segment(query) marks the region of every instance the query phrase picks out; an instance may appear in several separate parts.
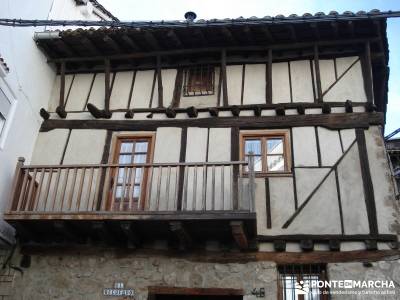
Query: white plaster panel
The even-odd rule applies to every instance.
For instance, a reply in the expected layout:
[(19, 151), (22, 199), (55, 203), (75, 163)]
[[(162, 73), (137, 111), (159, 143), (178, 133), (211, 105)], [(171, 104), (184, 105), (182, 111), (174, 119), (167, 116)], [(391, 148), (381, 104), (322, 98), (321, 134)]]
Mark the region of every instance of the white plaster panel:
[(243, 104), (261, 104), (265, 103), (266, 91), (266, 68), (265, 64), (248, 64), (245, 68), (245, 76), (244, 89)]
[(342, 129), (344, 130), (340, 130), (340, 134), (342, 141), (344, 151), (346, 151), (355, 140), (356, 139), (355, 134), (355, 129)]
[(296, 127), (292, 129), (293, 135), (292, 140), (293, 138), (294, 164), (296, 166), (318, 166), (318, 158), (315, 131), (314, 127)]
[[(93, 78), (94, 74), (76, 74), (71, 87), (70, 93), (67, 100), (66, 105), (66, 111), (80, 111), (87, 110), (85, 106), (87, 98), (89, 94), (90, 88)], [(103, 83), (103, 90), (104, 88), (104, 81)]]
[[(214, 94), (210, 95), (197, 96), (193, 96), (187, 97), (183, 96), (183, 89), (182, 87), (182, 92), (180, 100), (180, 107), (184, 108), (192, 106), (199, 108), (206, 107), (213, 107), (218, 106), (218, 84), (219, 82), (220, 68), (215, 67), (217, 68), (214, 68)], [(223, 97), (222, 93), (222, 89), (221, 87), (221, 92), (220, 105), (222, 105)]]
[(206, 162), (207, 149), (208, 129), (206, 128), (189, 127), (187, 130), (186, 156), (186, 162)]
[(369, 234), (369, 229), (364, 194), (361, 172), (358, 147), (355, 143), (339, 164), (337, 168), (339, 183), (342, 207), (344, 228), (345, 234)]
[[(350, 68), (350, 69), (324, 96), (324, 101), (329, 102), (335, 101), (344, 102), (347, 100), (350, 100), (354, 102), (367, 102), (364, 87), (360, 60)], [(338, 64), (341, 59), (337, 59)]]
[(114, 82), (110, 98), (110, 109), (126, 109), (128, 105), (130, 90), (134, 74), (133, 70), (128, 72), (117, 72), (115, 76)]
[[(55, 77), (54, 83), (52, 87), (50, 99), (48, 107), (49, 112), (50, 111), (55, 111), (55, 110), (59, 104), (60, 94), (60, 74)], [(67, 99), (67, 95), (74, 75), (65, 75), (65, 82), (64, 99)]]
[[(210, 128), (209, 136), (208, 157), (208, 162), (225, 161), (231, 161), (231, 128)], [(239, 147), (239, 145), (236, 146)]]
[(271, 212), (271, 223), (272, 229), (265, 231), (269, 234), (284, 234), (288, 231), (282, 228), (283, 225), (295, 211), (294, 204), (294, 198), (293, 179), (290, 177), (270, 177), (269, 181)]
[(104, 147), (106, 135), (107, 130), (93, 130), (80, 129), (76, 130), (72, 130), (66, 151), (64, 159), (64, 164), (97, 164), (101, 162), (102, 155)]
[(335, 175), (332, 171), (303, 209), (297, 216), (287, 229), (293, 234), (340, 234), (341, 232), (340, 217), (335, 177)]
[(280, 63), (273, 63), (272, 66), (272, 103), (286, 103), (291, 102), (290, 95), (289, 77), (288, 66), (288, 62), (284, 62)]
[(348, 67), (349, 68), (358, 58), (357, 56), (354, 56), (350, 57), (336, 58), (336, 62), (337, 68), (338, 77), (342, 75)]
[[(325, 92), (329, 86), (330, 86), (336, 81), (335, 76), (334, 61), (333, 59), (329, 59), (327, 60), (319, 60), (320, 73), (321, 83), (321, 88), (322, 92)], [(315, 65), (313, 62), (314, 70), (314, 74), (316, 74), (315, 69)], [(315, 80), (315, 75), (314, 77), (314, 82)], [(316, 82), (314, 85), (315, 85), (316, 88)]]
[(365, 134), (368, 156), (369, 165), (373, 184), (376, 208), (379, 233), (386, 234), (395, 234), (396, 222), (396, 201), (394, 195), (395, 192), (385, 149), (384, 141), (382, 136), (380, 127), (376, 126), (371, 126), (368, 130), (364, 130)]
[(342, 151), (340, 142), (339, 133), (337, 130), (330, 130), (322, 127), (318, 127), (318, 134), (319, 142), (321, 157), (321, 162), (323, 166), (331, 166), (335, 164), (337, 160), (341, 157)]
[(100, 109), (104, 109), (105, 101), (105, 74), (103, 73), (98, 73), (95, 78), (92, 88), (90, 92), (88, 103), (90, 103), (94, 105), (98, 108)]
[(241, 103), (242, 78), (242, 72), (243, 66), (241, 65), (231, 65), (233, 66), (228, 66), (226, 67), (227, 77), (227, 81), (228, 99), (229, 105), (240, 105)]
[[(161, 72), (162, 79), (163, 93), (163, 105), (164, 107), (168, 107), (171, 103), (172, 101), (175, 82), (177, 71), (176, 69), (163, 69)], [(152, 107), (158, 107), (158, 80), (156, 77)]]
[(361, 250), (365, 250), (365, 244), (362, 242), (341, 242), (340, 249), (342, 251), (352, 251)]
[(154, 153), (154, 163), (172, 163), (179, 162), (181, 142), (181, 134), (182, 130), (181, 128), (167, 127), (157, 128), (156, 135), (156, 139)]
[(290, 62), (291, 78), (292, 88), (293, 102), (314, 102), (313, 90), (311, 73), (310, 64), (308, 60), (303, 60), (301, 61), (294, 61)]
[(55, 129), (48, 132), (40, 132), (37, 137), (31, 161), (31, 164), (49, 164), (56, 165), (60, 163), (62, 155), (66, 142), (69, 131), (68, 129)]
[(310, 169), (302, 168), (296, 168), (295, 173), (296, 171), (296, 180), (297, 200), (299, 206), (308, 198), (313, 191), (318, 185), (329, 171), (329, 168), (314, 168)]
[[(149, 108), (154, 76), (155, 70), (147, 70), (145, 71), (137, 71), (133, 89), (130, 108)], [(153, 97), (153, 101), (157, 98)]]

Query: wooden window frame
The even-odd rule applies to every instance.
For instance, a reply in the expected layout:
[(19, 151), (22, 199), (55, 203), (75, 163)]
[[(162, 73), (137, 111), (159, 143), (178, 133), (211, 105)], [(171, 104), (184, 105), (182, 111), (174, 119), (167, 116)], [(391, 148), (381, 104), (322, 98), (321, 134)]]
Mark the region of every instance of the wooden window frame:
[[(262, 171), (255, 171), (255, 176), (258, 177), (281, 176), (292, 176), (292, 163), (291, 148), (290, 129), (283, 129), (281, 130), (252, 130), (240, 131), (239, 137), (240, 145), (240, 149), (239, 151), (241, 160), (245, 161), (245, 141), (250, 139), (254, 139), (258, 138), (261, 139), (261, 151), (262, 167)], [(283, 150), (283, 155), (285, 162), (284, 167), (284, 171), (267, 171), (267, 156), (266, 152), (265, 141), (269, 138), (273, 139), (279, 137), (283, 138), (284, 143)], [(245, 175), (248, 173), (243, 171), (241, 175)]]
[[(196, 65), (194, 66), (188, 67), (184, 69), (183, 93), (183, 97), (207, 96), (215, 94), (215, 67), (212, 65)], [(199, 88), (199, 90), (193, 90), (191, 89), (197, 86), (191, 86), (190, 84), (192, 72), (197, 72), (200, 71), (200, 78), (205, 79), (209, 78), (210, 82), (206, 84), (202, 83)], [(209, 75), (202, 78), (203, 71), (205, 68), (206, 70), (205, 74)], [(194, 75), (198, 77), (198, 74)]]
[[(156, 136), (155, 132), (141, 132), (137, 133), (128, 133), (118, 134), (113, 137), (112, 144), (112, 151), (110, 152), (109, 161), (110, 164), (118, 164), (118, 159), (119, 159), (121, 143), (127, 140), (132, 140), (149, 139), (148, 149), (148, 153), (147, 158), (145, 163), (150, 164), (152, 163), (154, 158), (155, 136)], [(143, 174), (143, 185), (141, 189), (140, 199), (141, 207), (137, 207), (139, 211), (144, 209), (146, 204), (148, 179), (150, 172), (150, 168), (145, 168)], [(112, 202), (116, 203), (116, 199), (112, 200), (114, 196), (115, 191), (109, 191), (114, 193), (108, 196), (108, 205)], [(115, 169), (112, 173), (111, 178), (115, 180), (119, 169)]]

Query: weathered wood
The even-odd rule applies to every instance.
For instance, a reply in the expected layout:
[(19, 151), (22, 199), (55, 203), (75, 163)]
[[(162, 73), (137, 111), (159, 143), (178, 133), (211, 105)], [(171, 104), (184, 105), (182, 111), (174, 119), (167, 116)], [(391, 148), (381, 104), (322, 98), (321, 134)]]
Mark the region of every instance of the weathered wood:
[(65, 99), (65, 73), (66, 65), (65, 61), (62, 61), (60, 65), (60, 90), (59, 103), (59, 107), (64, 107)]
[(247, 236), (245, 232), (244, 226), (242, 221), (231, 221), (230, 224), (232, 231), (232, 233), (233, 237), (237, 244), (240, 249), (248, 249), (248, 247), (249, 245)]
[(226, 67), (226, 51), (224, 48), (221, 52), (221, 68), (222, 82), (221, 80), (222, 88), (222, 92), (223, 106), (227, 106), (229, 105), (228, 100), (227, 78)]
[(180, 99), (182, 94), (183, 76), (184, 75), (183, 68), (178, 68), (175, 80), (175, 84), (173, 94), (173, 98), (171, 102), (171, 108), (175, 108), (179, 107)]
[(365, 44), (365, 48), (363, 60), (361, 60), (365, 63), (363, 63), (364, 67), (361, 69), (363, 70), (364, 84), (365, 91), (368, 103), (372, 103), (374, 102), (373, 95), (374, 95), (373, 90), (372, 69), (371, 58), (371, 54), (370, 43), (367, 41)]
[(370, 239), (369, 240), (365, 240), (365, 245), (367, 250), (371, 251), (372, 250), (378, 250), (377, 241), (378, 240)]
[(231, 107), (231, 112), (234, 117), (239, 117), (240, 113), (240, 108), (238, 106), (234, 105), (232, 106)]
[(363, 184), (364, 196), (366, 207), (370, 232), (373, 236), (378, 234), (378, 228), (376, 206), (375, 202), (374, 189), (369, 164), (365, 134), (363, 129), (356, 129), (356, 138), (359, 154), (361, 168), (361, 172)]
[(395, 234), (380, 234), (376, 235), (366, 234), (344, 234), (346, 235), (338, 234), (325, 234), (321, 235), (309, 234), (294, 234), (290, 235), (258, 235), (256, 239), (260, 242), (273, 242), (278, 240), (282, 240), (290, 242), (299, 242), (302, 240), (311, 240), (317, 242), (327, 243), (333, 240), (341, 241), (345, 242), (352, 241), (358, 241), (375, 240), (381, 242), (396, 242), (398, 239)]
[(95, 221), (91, 223), (92, 227), (92, 230), (99, 241), (107, 243), (111, 243), (115, 241), (115, 239), (113, 235), (110, 231), (107, 225), (104, 221)]
[[(177, 211), (178, 209), (178, 211), (182, 210), (183, 196), (184, 175), (184, 168), (180, 166), (178, 173), (179, 171), (178, 186)], [(182, 162), (181, 163), (186, 161), (186, 157), (187, 137), (187, 127), (183, 128), (182, 129), (180, 144), (180, 153), (179, 162)]]
[(330, 251), (340, 251), (340, 241), (336, 239), (332, 239), (330, 240), (329, 241), (329, 247)]
[(253, 110), (254, 114), (256, 117), (260, 117), (262, 113), (262, 108), (260, 106), (256, 105), (257, 106), (254, 106)]
[(176, 111), (173, 109), (168, 107), (168, 109), (167, 107), (165, 113), (168, 118), (175, 118), (176, 116)]
[(109, 111), (110, 107), (111, 86), (110, 83), (110, 62), (109, 58), (104, 60), (105, 70), (105, 106), (104, 104), (105, 111)]
[(186, 249), (191, 247), (193, 242), (191, 237), (187, 230), (181, 221), (172, 221), (168, 224), (170, 225), (170, 229), (173, 234), (178, 241), (179, 241), (180, 247)]
[(125, 43), (127, 45), (133, 50), (131, 51), (140, 51), (140, 48), (134, 41), (131, 37), (126, 34), (122, 34), (124, 35), (121, 35), (121, 38)]
[(209, 112), (210, 116), (214, 117), (218, 117), (219, 112), (218, 108), (209, 108)]
[(162, 80), (161, 63), (161, 57), (159, 56), (157, 56), (157, 76), (158, 94), (158, 106), (159, 108), (163, 107), (163, 87)]
[(198, 113), (197, 109), (193, 106), (191, 106), (186, 109), (187, 115), (191, 118), (197, 118), (198, 114)]
[(48, 120), (50, 118), (50, 114), (43, 108), (41, 108), (40, 111), (40, 115), (43, 119), (44, 120)]
[(345, 105), (345, 109), (346, 113), (353, 113), (353, 104), (351, 100), (346, 100)]
[(56, 232), (57, 233), (63, 237), (71, 241), (73, 241), (77, 240), (77, 236), (78, 237), (76, 232), (72, 231), (70, 227), (68, 227), (65, 221), (54, 221), (53, 223), (54, 229)]
[[(239, 166), (233, 166), (232, 173), (233, 171), (232, 178), (232, 194), (233, 192), (232, 201), (233, 209), (238, 209), (239, 205), (239, 197), (238, 199), (239, 191), (239, 184), (238, 180), (239, 176)], [(239, 158), (239, 146), (238, 148), (239, 142), (239, 127), (235, 126), (231, 128), (231, 160), (234, 161)]]
[(134, 117), (134, 113), (133, 110), (129, 109), (125, 114), (125, 118), (130, 119), (132, 119)]
[(121, 222), (120, 225), (121, 230), (124, 234), (127, 239), (127, 244), (128, 248), (133, 248), (133, 249), (138, 247), (141, 245), (141, 241), (137, 233), (135, 233), (133, 224), (131, 223), (133, 222)]
[(298, 105), (296, 108), (299, 115), (304, 115), (305, 113), (305, 107), (302, 105)]
[(271, 208), (270, 195), (269, 183), (269, 179), (267, 176), (265, 179), (265, 192), (266, 210), (266, 227), (270, 229), (271, 228), (272, 228)]
[(327, 114), (331, 113), (331, 105), (330, 107), (329, 103), (323, 103), (322, 109), (322, 113)]
[(152, 287), (148, 287), (149, 294), (158, 295), (156, 294), (165, 295), (173, 295), (196, 296), (243, 296), (245, 292), (241, 289), (223, 288), (194, 288), (172, 287), (168, 287), (160, 286)]
[(317, 93), (317, 102), (323, 102), (322, 88), (321, 85), (320, 66), (319, 63), (319, 50), (318, 45), (314, 45), (314, 62), (316, 79)]
[(312, 240), (311, 239), (307, 239), (305, 240), (301, 240), (300, 243), (300, 248), (304, 251), (312, 251), (314, 247), (314, 244)]
[(56, 112), (59, 116), (60, 118), (65, 119), (67, 115), (67, 111), (66, 113), (64, 106), (58, 106), (55, 111), (56, 111)]
[(97, 108), (94, 104), (88, 103), (87, 106), (88, 111), (92, 114), (92, 116), (96, 118), (96, 119), (100, 118), (104, 118), (104, 110), (101, 110)]
[(372, 103), (371, 102), (367, 102), (365, 105), (365, 108), (366, 112), (370, 113), (373, 112), (377, 111), (377, 107)]
[(279, 106), (277, 107), (276, 107), (275, 111), (277, 116), (285, 116), (285, 108), (283, 106)]
[(286, 250), (286, 242), (283, 240), (275, 240), (274, 242), (273, 240), (274, 249), (275, 251), (282, 252)]
[(58, 120), (52, 119), (46, 120), (42, 123), (40, 131), (45, 132), (58, 128), (79, 129), (106, 129), (116, 131), (133, 131), (137, 130), (148, 131), (153, 131), (160, 127), (179, 127), (183, 128), (189, 126), (207, 128), (215, 127), (216, 128), (221, 128), (237, 126), (243, 129), (276, 128), (281, 128), (311, 126), (319, 126), (331, 129), (367, 128), (371, 125), (384, 125), (383, 114), (379, 112), (373, 113), (359, 113), (347, 114), (341, 113), (326, 115), (292, 115), (284, 116), (238, 117), (189, 119), (159, 120), (77, 120)]
[(267, 104), (271, 104), (272, 102), (272, 49), (268, 49), (268, 60), (266, 68), (266, 102)]
[(103, 40), (113, 51), (117, 53), (121, 53), (123, 52), (120, 47), (109, 35), (105, 35), (103, 38)]
[(167, 33), (167, 37), (172, 41), (173, 41), (175, 47), (178, 48), (182, 48), (183, 46), (183, 45), (180, 39), (176, 33), (173, 29), (169, 29)]

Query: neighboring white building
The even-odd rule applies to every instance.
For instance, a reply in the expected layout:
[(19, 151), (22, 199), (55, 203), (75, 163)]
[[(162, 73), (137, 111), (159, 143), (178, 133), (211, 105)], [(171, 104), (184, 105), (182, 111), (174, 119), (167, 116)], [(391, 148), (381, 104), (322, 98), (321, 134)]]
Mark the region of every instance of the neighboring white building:
[[(56, 74), (50, 65), (46, 64), (46, 58), (36, 45), (33, 38), (36, 31), (44, 31), (45, 27), (29, 27), (25, 28), (0, 26), (0, 57), (6, 65), (0, 64), (0, 193), (0, 213), (4, 211), (9, 196), (11, 183), (15, 168), (15, 162), (17, 158), (23, 156), (29, 161), (41, 122), (41, 118), (38, 113), (41, 107), (47, 107), (50, 97), (50, 92), (54, 82)], [(35, 1), (13, 0), (4, 0), (0, 5), (0, 18), (32, 19), (95, 20), (111, 20), (115, 18), (96, 1), (74, 0), (45, 0)], [(10, 226), (0, 218), (0, 239), (10, 239)]]

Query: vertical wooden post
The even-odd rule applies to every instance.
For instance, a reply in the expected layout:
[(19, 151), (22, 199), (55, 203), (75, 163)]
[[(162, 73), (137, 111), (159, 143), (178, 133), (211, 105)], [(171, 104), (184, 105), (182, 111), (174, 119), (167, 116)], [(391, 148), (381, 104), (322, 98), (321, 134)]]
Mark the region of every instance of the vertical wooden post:
[(15, 203), (16, 199), (19, 199), (19, 193), (22, 191), (17, 191), (18, 187), (19, 188), (21, 176), (22, 172), (21, 169), (24, 165), (25, 159), (24, 157), (19, 157), (17, 163), (11, 190), (10, 200), (11, 200), (9, 204), (9, 211), (11, 211), (18, 206), (16, 202)]
[(65, 73), (66, 65), (65, 61), (62, 61), (60, 65), (60, 92), (59, 103), (59, 107), (60, 107), (64, 108), (65, 98)]
[(364, 82), (365, 90), (367, 98), (367, 102), (372, 103), (373, 103), (373, 88), (372, 71), (371, 56), (370, 43), (368, 40), (365, 44), (365, 51), (364, 56), (365, 63)]
[(267, 104), (271, 104), (272, 102), (272, 49), (268, 49), (268, 60), (266, 74), (266, 102)]
[(108, 112), (110, 109), (110, 61), (109, 59), (105, 59), (104, 61), (105, 69), (105, 105), (104, 109)]
[(228, 100), (227, 81), (226, 66), (226, 51), (224, 48), (221, 53), (221, 65), (222, 83), (223, 101), (223, 106), (227, 106), (229, 105)]
[(162, 83), (161, 66), (161, 58), (158, 54), (157, 59), (157, 75), (158, 93), (158, 106), (159, 108), (163, 107), (163, 87)]
[(314, 57), (315, 71), (316, 77), (317, 95), (317, 102), (321, 103), (323, 100), (321, 84), (320, 70), (319, 61), (319, 53), (318, 46), (316, 45), (314, 45)]

